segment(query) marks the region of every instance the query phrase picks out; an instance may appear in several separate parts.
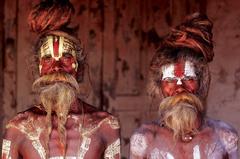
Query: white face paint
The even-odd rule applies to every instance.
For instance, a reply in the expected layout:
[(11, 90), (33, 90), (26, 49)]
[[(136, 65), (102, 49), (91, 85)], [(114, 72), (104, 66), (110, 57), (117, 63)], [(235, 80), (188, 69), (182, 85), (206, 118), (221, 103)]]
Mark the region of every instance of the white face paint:
[(201, 159), (200, 150), (199, 145), (195, 145), (193, 149), (193, 159)]
[(40, 48), (40, 52), (41, 58), (47, 55), (47, 56), (51, 56), (53, 58), (57, 61), (62, 57), (64, 53), (68, 53), (71, 54), (76, 60), (76, 53), (74, 45), (74, 43), (69, 40), (68, 39), (61, 36), (54, 36), (50, 35), (48, 36), (47, 36), (45, 41)]
[(131, 138), (130, 145), (130, 149), (131, 153), (137, 156), (144, 156), (145, 152), (147, 148), (147, 142), (145, 136), (141, 134), (134, 134)]
[(191, 79), (195, 79), (196, 77), (195, 69), (193, 63), (189, 61), (185, 61), (184, 65), (179, 62), (174, 64), (169, 64), (162, 66), (161, 71), (162, 69), (162, 80), (167, 80), (176, 81), (177, 85), (182, 85), (182, 80)]
[[(66, 56), (64, 55), (68, 56), (70, 55), (74, 58), (75, 62), (76, 63), (72, 63), (72, 68), (75, 69), (76, 72), (78, 67), (76, 53), (76, 48), (74, 43), (65, 37), (59, 36), (50, 35), (45, 38), (43, 43), (40, 48), (40, 59), (44, 58), (49, 59), (53, 58), (55, 61), (59, 61), (61, 57)], [(39, 70), (41, 74), (41, 71), (43, 66), (40, 64), (39, 66)]]

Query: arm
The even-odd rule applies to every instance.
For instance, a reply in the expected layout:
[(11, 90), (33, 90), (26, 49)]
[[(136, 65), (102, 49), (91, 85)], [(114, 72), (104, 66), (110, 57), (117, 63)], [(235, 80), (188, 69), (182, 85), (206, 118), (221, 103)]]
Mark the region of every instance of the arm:
[(147, 145), (147, 140), (145, 136), (146, 135), (144, 135), (140, 133), (137, 132), (133, 134), (130, 141), (130, 159), (142, 159), (146, 158), (145, 155), (146, 155)]
[(6, 128), (5, 134), (3, 138), (2, 151), (2, 159), (17, 159), (19, 158), (19, 154), (18, 151), (19, 153), (20, 142), (22, 137), (20, 133), (17, 129), (13, 128), (8, 128), (7, 130)]
[(228, 153), (228, 158), (231, 159), (238, 159), (238, 138), (237, 134), (230, 133), (228, 137), (227, 135), (225, 139), (223, 137), (223, 140), (225, 140), (225, 144), (227, 144), (225, 146)]
[(239, 138), (236, 130), (232, 127), (224, 123), (221, 123), (221, 127), (220, 128), (216, 130), (219, 135), (220, 140), (223, 145), (224, 146), (227, 153), (228, 159), (238, 159), (238, 140)]
[(111, 117), (106, 120), (108, 122), (106, 122), (101, 126), (103, 126), (102, 133), (104, 139), (106, 143), (106, 148), (104, 152), (104, 159), (120, 159), (120, 128), (118, 120), (114, 117), (111, 116)]

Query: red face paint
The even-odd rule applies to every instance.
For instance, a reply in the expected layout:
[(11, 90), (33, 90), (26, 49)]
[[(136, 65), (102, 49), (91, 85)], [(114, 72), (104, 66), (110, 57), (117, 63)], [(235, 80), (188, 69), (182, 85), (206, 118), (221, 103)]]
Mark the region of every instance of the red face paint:
[(161, 86), (162, 92), (165, 97), (167, 96), (171, 96), (175, 95), (179, 93), (186, 92), (195, 94), (197, 91), (199, 86), (198, 83), (197, 77), (195, 71), (194, 65), (189, 61), (180, 61), (174, 64), (169, 64), (162, 66), (162, 72), (163, 76), (161, 82)]
[(40, 76), (57, 72), (63, 72), (71, 74), (75, 76), (76, 76), (77, 68), (77, 64), (75, 47), (74, 43), (67, 39), (63, 37), (57, 36), (47, 36), (44, 41), (41, 47), (40, 48), (40, 55), (41, 55), (39, 68), (40, 70)]
[(184, 76), (184, 68), (185, 66), (183, 62), (182, 61), (177, 63), (174, 65), (174, 74), (176, 77), (180, 77)]
[(59, 37), (55, 36), (52, 38), (54, 39), (53, 42), (53, 49), (54, 57), (58, 57), (59, 55)]

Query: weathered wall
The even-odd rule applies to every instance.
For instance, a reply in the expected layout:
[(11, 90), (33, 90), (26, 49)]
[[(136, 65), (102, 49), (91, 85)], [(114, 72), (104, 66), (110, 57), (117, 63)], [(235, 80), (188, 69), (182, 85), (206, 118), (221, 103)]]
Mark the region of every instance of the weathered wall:
[(240, 10), (239, 11), (240, 4), (238, 0), (208, 0), (207, 12), (209, 16), (214, 22), (214, 37), (215, 47), (214, 49), (215, 53), (215, 57), (213, 62), (211, 63), (210, 68), (212, 75), (212, 80), (208, 100), (209, 116), (226, 121), (235, 127), (240, 133), (240, 119), (239, 115), (240, 111), (240, 56), (239, 52), (240, 48)]
[[(147, 97), (146, 93), (147, 73), (150, 60), (154, 51), (162, 37), (169, 31), (170, 27), (179, 23), (186, 14), (196, 11), (206, 12), (214, 23), (215, 58), (210, 67), (212, 74), (212, 81), (208, 100), (209, 116), (226, 121), (234, 126), (240, 131), (240, 121), (238, 115), (240, 111), (239, 102), (240, 104), (240, 55), (237, 53), (240, 48), (240, 13), (238, 0), (203, 0), (199, 1), (185, 0), (130, 0), (126, 1), (120, 0), (70, 0), (74, 5), (77, 13), (73, 19), (73, 24), (80, 24), (78, 34), (88, 55), (89, 69), (92, 85), (90, 95), (86, 100), (90, 103), (102, 109), (107, 110), (120, 118), (122, 133), (123, 157), (127, 158), (129, 141), (129, 138), (135, 128), (139, 126), (142, 122), (153, 119), (157, 117), (157, 105), (151, 104), (151, 100)], [(31, 84), (33, 80), (30, 73), (31, 66), (29, 62), (29, 57), (33, 54), (32, 49), (35, 35), (29, 32), (27, 25), (27, 16), (31, 7), (39, 0), (34, 1), (29, 0), (11, 1), (6, 1), (5, 8), (5, 57), (4, 84), (4, 122), (10, 118), (17, 112), (25, 109), (37, 102), (31, 91)], [(89, 81), (87, 77), (84, 82), (89, 86)]]

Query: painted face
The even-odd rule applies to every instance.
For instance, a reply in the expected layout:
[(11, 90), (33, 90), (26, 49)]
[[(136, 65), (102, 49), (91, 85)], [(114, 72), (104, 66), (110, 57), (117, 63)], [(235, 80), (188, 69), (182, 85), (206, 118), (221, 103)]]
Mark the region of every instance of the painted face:
[(48, 35), (45, 39), (39, 51), (40, 51), (40, 64), (39, 66), (40, 76), (53, 73), (56, 72), (64, 72), (76, 76), (77, 69), (78, 65), (76, 55), (76, 51), (75, 46), (73, 42), (64, 37), (58, 36)]
[(165, 97), (175, 95), (179, 93), (186, 92), (196, 94), (197, 91), (199, 87), (198, 80), (196, 74), (195, 68), (192, 62), (188, 61), (180, 61), (178, 62), (173, 64), (169, 64), (162, 66), (161, 71), (162, 69), (162, 73), (161, 86), (162, 92)]

